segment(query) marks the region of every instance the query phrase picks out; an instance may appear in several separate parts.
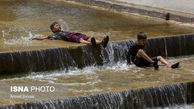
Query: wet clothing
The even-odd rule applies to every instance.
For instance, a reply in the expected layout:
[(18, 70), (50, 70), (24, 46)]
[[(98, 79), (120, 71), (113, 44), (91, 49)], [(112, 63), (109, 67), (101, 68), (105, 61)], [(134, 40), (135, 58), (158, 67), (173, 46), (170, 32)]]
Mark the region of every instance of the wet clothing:
[[(152, 64), (143, 58), (140, 58), (136, 56), (134, 62), (135, 65), (139, 67), (151, 66), (150, 65)], [(151, 59), (154, 61), (158, 61), (157, 58), (158, 57), (152, 57)]]
[(72, 42), (76, 42), (80, 43), (80, 39), (82, 38), (83, 40), (88, 41), (89, 37), (83, 34), (79, 33), (71, 33), (65, 36)]
[(63, 40), (68, 41), (68, 38), (65, 36), (69, 34), (69, 32), (61, 31), (59, 32), (58, 32), (48, 36), (48, 39), (53, 40)]
[(89, 37), (83, 34), (79, 33), (69, 32), (62, 31), (55, 33), (49, 36), (48, 35), (48, 39), (53, 40), (62, 40), (67, 41), (80, 43), (80, 39), (82, 38), (82, 39), (87, 41), (89, 38)]
[(139, 49), (143, 49), (145, 47), (140, 45), (135, 44), (131, 46), (130, 47), (127, 54), (127, 62), (129, 63), (133, 62), (134, 63), (137, 53), (139, 50)]
[[(143, 49), (144, 47), (145, 46), (135, 44), (131, 46), (128, 51), (127, 56), (127, 63), (130, 64), (132, 62), (137, 66), (141, 67), (146, 66), (150, 66), (148, 65), (152, 64), (143, 58), (140, 58), (136, 56), (138, 51), (140, 50), (138, 49)], [(153, 61), (157, 61), (157, 59), (158, 58), (155, 57), (151, 58)]]

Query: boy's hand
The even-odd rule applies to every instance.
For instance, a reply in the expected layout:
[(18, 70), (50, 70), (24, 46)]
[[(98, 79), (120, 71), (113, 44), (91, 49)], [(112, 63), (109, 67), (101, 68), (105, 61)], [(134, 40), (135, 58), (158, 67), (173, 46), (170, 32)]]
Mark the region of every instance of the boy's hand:
[(28, 40), (33, 40), (37, 38), (35, 37), (31, 38)]

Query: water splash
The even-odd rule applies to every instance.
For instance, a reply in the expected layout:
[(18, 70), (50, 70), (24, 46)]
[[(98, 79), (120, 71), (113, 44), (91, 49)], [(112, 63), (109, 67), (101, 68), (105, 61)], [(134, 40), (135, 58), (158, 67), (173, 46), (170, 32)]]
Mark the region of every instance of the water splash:
[(61, 24), (61, 29), (64, 31), (69, 31), (70, 30), (67, 22), (62, 19), (60, 19), (59, 18), (58, 23)]
[(15, 27), (13, 26), (7, 30), (2, 30), (3, 38), (4, 47), (9, 46), (18, 45), (31, 46), (29, 45), (33, 42), (30, 40), (28, 39), (31, 39), (33, 37), (40, 37), (44, 35), (40, 34), (37, 34), (33, 33), (27, 29), (23, 27), (19, 26), (21, 27)]

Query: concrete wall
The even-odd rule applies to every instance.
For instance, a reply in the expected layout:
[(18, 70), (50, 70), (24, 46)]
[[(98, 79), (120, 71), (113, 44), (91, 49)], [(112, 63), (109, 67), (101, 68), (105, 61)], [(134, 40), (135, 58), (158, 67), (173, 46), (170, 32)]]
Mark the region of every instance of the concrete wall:
[(158, 7), (154, 8), (143, 6), (145, 7), (138, 5), (127, 5), (123, 3), (113, 2), (112, 2), (105, 0), (101, 1), (103, 0), (66, 0), (69, 1), (74, 1), (80, 3), (86, 4), (88, 5), (100, 7), (104, 8), (111, 9), (118, 11), (124, 12), (135, 13), (142, 15), (144, 15), (154, 17), (161, 18), (167, 20), (172, 20), (176, 21), (181, 22), (193, 23), (194, 21), (194, 16), (193, 14), (189, 14), (175, 11), (166, 10), (157, 8)]

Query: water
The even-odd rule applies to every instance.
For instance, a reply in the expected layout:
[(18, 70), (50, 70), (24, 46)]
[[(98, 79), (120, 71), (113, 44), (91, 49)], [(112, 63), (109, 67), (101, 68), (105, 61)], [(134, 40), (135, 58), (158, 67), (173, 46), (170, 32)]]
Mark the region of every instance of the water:
[[(162, 107), (164, 108), (160, 107), (154, 108), (157, 109), (194, 109), (194, 104), (189, 104), (191, 105), (177, 105), (169, 107)], [(147, 109), (149, 109), (148, 107)]]
[[(190, 26), (181, 25), (153, 18), (133, 15), (130, 14), (113, 12), (100, 9), (92, 9), (82, 6), (74, 5), (64, 2), (57, 2), (53, 0), (48, 1), (38, 0), (4, 0), (0, 2), (0, 12), (5, 14), (0, 17), (0, 52), (29, 50), (51, 48), (74, 46), (78, 46), (81, 44), (78, 44), (60, 41), (51, 41), (47, 40), (39, 41), (32, 41), (28, 39), (34, 36), (46, 36), (50, 34), (49, 26), (51, 22), (56, 21), (60, 22), (64, 30), (81, 32), (90, 36), (94, 36), (100, 39), (107, 34), (110, 34), (110, 41), (119, 41), (123, 40), (136, 39), (136, 35), (139, 31), (143, 31), (147, 33), (149, 37), (158, 37), (193, 33), (194, 28)], [(114, 47), (110, 44), (107, 50), (109, 56), (108, 60), (103, 60), (104, 66), (91, 65), (80, 69), (75, 66), (66, 70), (56, 70), (41, 72), (33, 72), (8, 76), (1, 76), (0, 85), (0, 105), (8, 105), (18, 103), (33, 101), (56, 99), (68, 97), (90, 95), (99, 93), (116, 92), (125, 90), (142, 88), (182, 82), (193, 81), (194, 74), (194, 70), (192, 66), (194, 62), (193, 56), (180, 57), (172, 58), (168, 58), (168, 61), (174, 62), (179, 61), (181, 62), (181, 68), (172, 70), (162, 65), (159, 71), (157, 71), (152, 68), (138, 68), (133, 65), (128, 66), (121, 58), (114, 58), (117, 56), (121, 56), (123, 52), (122, 50), (115, 52)], [(54, 86), (56, 90), (52, 93), (40, 93), (35, 92), (29, 93), (18, 93), (10, 92), (10, 86), (16, 86)], [(16, 95), (24, 94), (29, 97), (23, 99), (19, 98), (11, 98), (10, 95)], [(44, 63), (40, 66), (44, 68)], [(166, 51), (166, 56), (168, 56), (168, 52)], [(42, 55), (40, 52), (40, 54), (40, 60)], [(73, 66), (75, 62), (71, 62)], [(106, 56), (106, 53), (101, 56)], [(60, 51), (55, 50), (60, 53)], [(92, 57), (88, 59), (93, 59)]]
[[(0, 97), (1, 101), (0, 104), (5, 105), (24, 102), (27, 101), (35, 101), (51, 99), (57, 99), (74, 96), (79, 96), (90, 95), (99, 93), (116, 92), (126, 90), (142, 88), (147, 88), (145, 87), (164, 85), (182, 82), (186, 82), (193, 81), (194, 74), (194, 70), (192, 66), (194, 62), (193, 56), (186, 56), (184, 57), (168, 58), (168, 61), (173, 62), (179, 61), (181, 64), (181, 68), (175, 69), (173, 70), (164, 66), (161, 66), (159, 71), (157, 71), (152, 68), (139, 68), (133, 65), (128, 66), (125, 62), (119, 62), (111, 66), (91, 66), (80, 69), (73, 68), (73, 69), (68, 71), (64, 70), (60, 70), (43, 72), (33, 72), (29, 74), (15, 75), (15, 77), (3, 77), (0, 81), (1, 94)], [(17, 93), (10, 92), (10, 86), (14, 85), (25, 86), (41, 85), (45, 85), (54, 86), (57, 90), (53, 93), (23, 93), (26, 95), (32, 95), (36, 98), (30, 99), (21, 99), (15, 98), (17, 99), (10, 98), (10, 94), (19, 94)], [(4, 80), (3, 78), (8, 78)]]
[(54, 21), (60, 22), (64, 30), (70, 31), (81, 32), (90, 36), (95, 36), (96, 38), (101, 40), (105, 35), (110, 34), (110, 41), (119, 41), (123, 40), (136, 39), (137, 32), (143, 31), (148, 34), (149, 37), (155, 37), (168, 36), (193, 33), (194, 29), (193, 27), (169, 22), (163, 20), (142, 16), (135, 15), (131, 14), (114, 12), (100, 9), (96, 8), (92, 9), (85, 6), (78, 5), (74, 5), (66, 2), (57, 2), (54, 0), (45, 1), (45, 0), (4, 0), (0, 2), (0, 12), (3, 13), (0, 18), (0, 52), (15, 51), (27, 51), (37, 49), (53, 48), (73, 46), (80, 46), (80, 44), (70, 43), (62, 41), (52, 41), (48, 40), (38, 41), (27, 40), (32, 37), (45, 36), (52, 34), (49, 29), (49, 25)]

